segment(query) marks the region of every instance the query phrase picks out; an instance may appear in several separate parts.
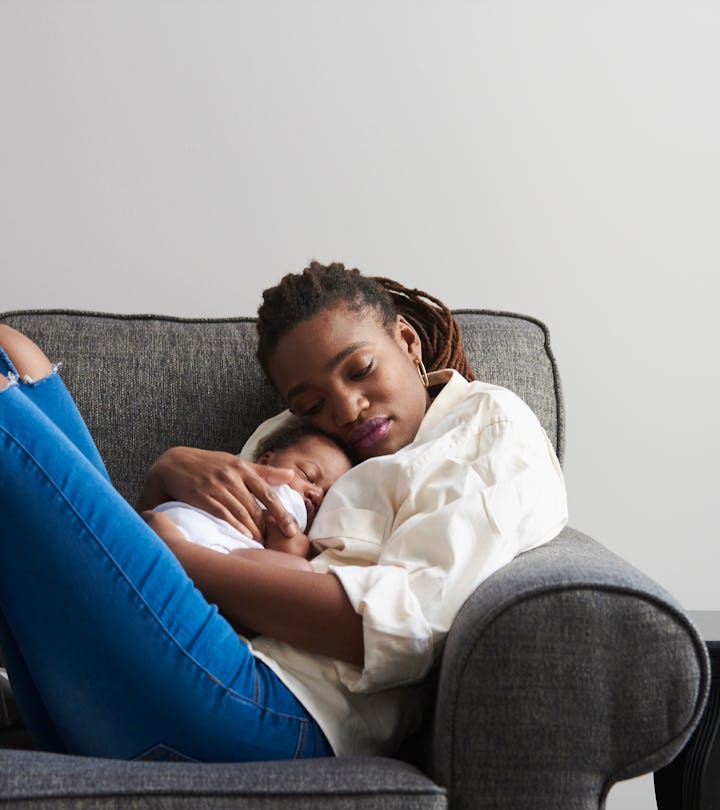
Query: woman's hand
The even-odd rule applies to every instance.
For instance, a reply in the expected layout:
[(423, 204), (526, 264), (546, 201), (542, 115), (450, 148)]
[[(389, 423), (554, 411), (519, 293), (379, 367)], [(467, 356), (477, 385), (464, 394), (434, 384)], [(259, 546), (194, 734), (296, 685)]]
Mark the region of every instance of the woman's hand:
[(174, 500), (186, 502), (228, 522), (240, 532), (257, 540), (262, 540), (265, 515), (256, 498), (266, 506), (268, 516), (273, 518), (286, 536), (291, 537), (299, 530), (292, 517), (281, 504), (272, 486), (290, 482), (294, 476), (292, 471), (244, 461), (229, 453), (186, 447), (176, 447), (165, 452), (154, 463), (147, 474), (138, 504), (139, 511), (151, 509), (163, 501)]

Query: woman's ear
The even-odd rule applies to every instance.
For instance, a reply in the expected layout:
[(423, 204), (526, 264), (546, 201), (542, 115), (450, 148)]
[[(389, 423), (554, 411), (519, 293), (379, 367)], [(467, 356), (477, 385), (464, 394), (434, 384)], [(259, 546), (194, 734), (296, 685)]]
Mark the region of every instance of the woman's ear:
[(403, 350), (407, 352), (413, 362), (417, 361), (422, 359), (422, 348), (420, 338), (413, 326), (401, 315), (396, 315), (395, 333), (396, 339)]

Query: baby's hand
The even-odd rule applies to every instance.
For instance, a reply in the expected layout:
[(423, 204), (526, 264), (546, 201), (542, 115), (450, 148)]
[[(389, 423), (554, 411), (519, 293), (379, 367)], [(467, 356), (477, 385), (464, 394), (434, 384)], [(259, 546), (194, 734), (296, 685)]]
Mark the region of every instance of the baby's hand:
[(307, 559), (309, 555), (310, 546), (310, 542), (306, 534), (297, 530), (295, 535), (291, 537), (286, 536), (272, 517), (268, 516), (266, 519), (265, 548)]
[(153, 531), (157, 534), (168, 544), (174, 543), (180, 541), (187, 542), (186, 538), (171, 519), (164, 513), (148, 510), (142, 512), (141, 516)]

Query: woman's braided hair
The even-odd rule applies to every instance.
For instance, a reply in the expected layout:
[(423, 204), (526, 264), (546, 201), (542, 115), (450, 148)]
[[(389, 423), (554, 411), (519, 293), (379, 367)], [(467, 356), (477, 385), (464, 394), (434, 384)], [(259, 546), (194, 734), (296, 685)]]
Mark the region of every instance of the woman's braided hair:
[(343, 304), (353, 311), (359, 312), (369, 307), (376, 309), (385, 327), (390, 328), (398, 312), (414, 327), (420, 338), (424, 363), (428, 371), (449, 368), (455, 369), (468, 380), (474, 380), (475, 376), (465, 356), (459, 327), (448, 307), (435, 297), (416, 289), (409, 289), (388, 278), (363, 276), (358, 269), (348, 269), (341, 263), (326, 265), (314, 261), (301, 272), (284, 276), (278, 285), (264, 291), (257, 321), (258, 341), (257, 357), (269, 379), (269, 360), (280, 339), (297, 324), (314, 316), (331, 306)]

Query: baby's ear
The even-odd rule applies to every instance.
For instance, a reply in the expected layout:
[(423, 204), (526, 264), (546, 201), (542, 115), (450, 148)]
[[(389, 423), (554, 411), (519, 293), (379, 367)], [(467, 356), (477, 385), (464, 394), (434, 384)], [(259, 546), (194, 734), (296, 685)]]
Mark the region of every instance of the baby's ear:
[(257, 459), (256, 463), (263, 465), (271, 465), (272, 452), (268, 451), (261, 456)]

